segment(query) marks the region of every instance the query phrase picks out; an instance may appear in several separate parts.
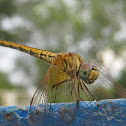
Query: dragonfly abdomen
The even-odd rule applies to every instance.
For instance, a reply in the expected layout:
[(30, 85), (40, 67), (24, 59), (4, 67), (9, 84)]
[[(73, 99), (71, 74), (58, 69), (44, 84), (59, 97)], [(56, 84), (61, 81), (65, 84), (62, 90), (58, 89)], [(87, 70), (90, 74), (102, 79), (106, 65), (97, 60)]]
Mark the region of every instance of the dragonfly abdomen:
[(52, 63), (52, 62), (55, 58), (57, 55), (58, 54), (47, 51), (34, 48), (19, 44), (7, 41), (4, 41), (0, 40), (0, 45), (5, 47), (9, 47), (15, 49), (16, 49), (29, 54), (34, 56), (40, 59), (44, 59), (46, 61), (50, 63)]

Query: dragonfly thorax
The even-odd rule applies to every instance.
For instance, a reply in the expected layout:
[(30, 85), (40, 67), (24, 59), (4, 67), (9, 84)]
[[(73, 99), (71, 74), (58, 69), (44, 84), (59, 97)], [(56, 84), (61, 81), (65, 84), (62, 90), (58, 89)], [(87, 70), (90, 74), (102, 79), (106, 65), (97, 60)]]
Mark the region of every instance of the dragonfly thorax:
[(97, 78), (99, 76), (99, 72), (96, 67), (93, 66), (89, 64), (85, 63), (83, 63), (80, 67), (79, 71), (79, 75), (80, 79), (84, 80), (84, 82), (88, 84), (92, 84)]

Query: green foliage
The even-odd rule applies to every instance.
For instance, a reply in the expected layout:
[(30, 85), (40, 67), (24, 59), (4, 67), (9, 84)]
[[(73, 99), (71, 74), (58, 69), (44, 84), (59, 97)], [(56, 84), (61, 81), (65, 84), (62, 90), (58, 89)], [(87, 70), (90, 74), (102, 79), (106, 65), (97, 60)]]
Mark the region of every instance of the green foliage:
[[(28, 1), (0, 0), (0, 39), (6, 40), (13, 41), (20, 43), (28, 44), (28, 42), (34, 45), (34, 47), (55, 52), (65, 52), (72, 49), (76, 48), (76, 52), (81, 53), (83, 57), (86, 57), (90, 59), (96, 59), (102, 62), (98, 54), (103, 51), (108, 49), (112, 49), (116, 55), (121, 56), (122, 51), (126, 50), (126, 40), (118, 40), (114, 37), (118, 37), (116, 33), (117, 33), (122, 29), (121, 25), (125, 22), (126, 0), (119, 1), (115, 0), (104, 1), (98, 0), (83, 0), (73, 1), (72, 3), (61, 0), (57, 0), (53, 1), (49, 0), (37, 0)], [(32, 68), (30, 64), (32, 60), (29, 60), (29, 65), (27, 64), (25, 59), (23, 60), (19, 58), (16, 61), (15, 69), (23, 71), (27, 74), (29, 79), (33, 79), (35, 84), (39, 84), (41, 80), (46, 73), (50, 65), (46, 65), (43, 61), (35, 59), (33, 63), (37, 66), (34, 68), (39, 70), (34, 76), (31, 71)], [(21, 24), (11, 28), (10, 30), (2, 28), (2, 21), (7, 18), (9, 20), (17, 16), (22, 19)], [(121, 84), (125, 83), (124, 78)]]
[(126, 68), (125, 68), (122, 73), (122, 75), (119, 80), (119, 84), (120, 82), (125, 89), (126, 87)]
[(0, 0), (0, 17), (3, 16), (3, 17), (6, 16), (12, 16), (16, 11), (17, 6), (16, 8), (14, 4), (13, 5), (13, 0)]
[(7, 74), (1, 73), (0, 74), (0, 88), (3, 89), (16, 89), (17, 88), (22, 89), (24, 87), (20, 86), (17, 86), (13, 85), (7, 80), (8, 76)]

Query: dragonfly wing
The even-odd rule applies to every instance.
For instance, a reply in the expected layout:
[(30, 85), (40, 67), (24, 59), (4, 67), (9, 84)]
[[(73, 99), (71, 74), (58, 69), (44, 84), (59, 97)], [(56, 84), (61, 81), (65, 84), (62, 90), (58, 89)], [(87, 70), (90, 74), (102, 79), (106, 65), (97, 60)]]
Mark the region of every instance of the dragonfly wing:
[[(49, 84), (50, 82), (49, 90), (50, 88), (51, 102), (61, 103), (59, 102), (68, 102), (73, 101), (71, 97), (71, 92), (73, 81), (67, 73), (63, 71), (62, 70), (58, 65), (54, 65), (51, 71), (50, 75), (49, 79), (50, 77)], [(52, 91), (51, 89), (52, 87)]]
[(43, 80), (42, 81), (36, 91), (32, 98), (30, 105), (30, 106), (33, 105), (46, 104), (48, 103), (48, 85), (45, 79)]
[[(99, 67), (98, 65), (90, 61), (86, 62), (94, 66), (96, 66), (99, 72), (100, 73), (98, 78), (94, 83), (90, 84), (85, 84), (86, 86), (89, 90), (96, 100), (108, 99), (119, 98), (126, 98), (126, 89), (124, 88), (117, 82), (113, 79), (111, 77), (106, 69), (104, 68)], [(93, 100), (93, 99), (89, 92), (85, 89), (85, 93), (87, 93), (88, 97), (90, 97), (91, 100)], [(86, 99), (88, 100), (90, 99)]]
[(29, 119), (32, 125), (33, 124), (37, 124), (41, 123), (43, 118), (48, 116), (49, 115), (49, 111), (50, 107), (48, 104), (48, 85), (45, 79), (40, 83), (40, 84), (33, 96), (30, 104), (29, 115)]
[[(52, 71), (47, 71), (51, 73), (50, 74), (47, 79), (45, 76), (45, 78), (41, 83), (35, 93), (31, 101), (31, 105), (33, 105), (46, 104), (50, 102), (54, 102), (55, 96), (56, 98), (55, 102), (62, 102), (62, 99), (64, 102), (65, 98), (63, 96), (68, 94), (65, 93), (70, 92), (70, 86), (72, 86), (67, 83), (71, 83), (70, 80), (70, 79), (69, 75), (61, 70), (57, 65), (53, 65), (52, 69), (50, 70)], [(50, 98), (51, 96), (51, 100)], [(48, 73), (47, 74), (48, 76)]]

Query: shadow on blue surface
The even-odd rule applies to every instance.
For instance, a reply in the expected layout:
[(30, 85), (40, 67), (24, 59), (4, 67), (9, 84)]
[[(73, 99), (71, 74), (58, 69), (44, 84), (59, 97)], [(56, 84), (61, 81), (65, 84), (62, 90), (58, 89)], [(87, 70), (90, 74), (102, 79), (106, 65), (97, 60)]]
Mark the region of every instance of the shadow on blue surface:
[(38, 107), (34, 106), (33, 105), (31, 109), (28, 107), (23, 107), (19, 108), (18, 106), (0, 107), (0, 126), (26, 126), (52, 126), (100, 126), (108, 126), (112, 125), (117, 126), (122, 126), (126, 125), (126, 99), (113, 99), (109, 100), (102, 100), (98, 102), (96, 101), (90, 101), (92, 102), (87, 101), (79, 102), (79, 108), (76, 112), (76, 103), (52, 103), (51, 107), (51, 111), (50, 111), (42, 106)]

